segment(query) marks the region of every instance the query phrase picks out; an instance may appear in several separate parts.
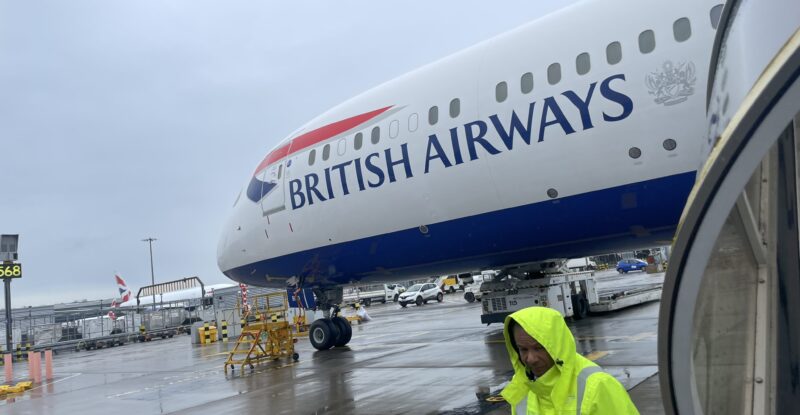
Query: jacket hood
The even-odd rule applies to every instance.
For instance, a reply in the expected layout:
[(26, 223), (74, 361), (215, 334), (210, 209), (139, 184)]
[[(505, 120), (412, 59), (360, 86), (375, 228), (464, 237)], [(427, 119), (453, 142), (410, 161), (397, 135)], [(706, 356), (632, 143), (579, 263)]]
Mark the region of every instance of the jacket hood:
[(572, 369), (576, 360), (576, 346), (573, 336), (560, 313), (553, 309), (542, 307), (529, 307), (513, 313), (505, 318), (504, 325), (504, 337), (507, 350), (516, 376), (527, 376), (525, 366), (521, 361), (513, 342), (513, 335), (510, 331), (510, 324), (512, 320), (524, 329), (526, 333), (532, 337), (544, 347), (555, 363), (560, 372)]

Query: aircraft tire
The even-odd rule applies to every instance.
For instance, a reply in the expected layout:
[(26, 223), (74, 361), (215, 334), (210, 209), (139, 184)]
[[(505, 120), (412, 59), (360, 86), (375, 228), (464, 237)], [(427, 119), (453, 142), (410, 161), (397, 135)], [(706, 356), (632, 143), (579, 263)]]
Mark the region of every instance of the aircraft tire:
[(340, 334), (334, 343), (334, 347), (342, 347), (349, 343), (352, 337), (352, 328), (349, 322), (343, 317), (339, 316), (332, 319), (332, 320), (339, 330)]
[(335, 339), (339, 337), (339, 329), (328, 319), (320, 319), (313, 322), (309, 331), (309, 338), (313, 347), (319, 350), (327, 350), (334, 346)]

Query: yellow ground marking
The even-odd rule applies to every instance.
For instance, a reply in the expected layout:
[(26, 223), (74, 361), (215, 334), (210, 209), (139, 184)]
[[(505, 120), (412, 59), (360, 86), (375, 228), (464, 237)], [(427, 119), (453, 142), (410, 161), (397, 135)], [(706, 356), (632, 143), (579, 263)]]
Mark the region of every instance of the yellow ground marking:
[(609, 352), (607, 351), (594, 351), (584, 356), (586, 358), (592, 361), (595, 361), (609, 354)]
[(654, 332), (643, 332), (645, 333), (640, 333), (636, 335), (628, 337), (627, 340), (630, 341), (640, 341), (647, 338), (655, 337), (658, 335)]

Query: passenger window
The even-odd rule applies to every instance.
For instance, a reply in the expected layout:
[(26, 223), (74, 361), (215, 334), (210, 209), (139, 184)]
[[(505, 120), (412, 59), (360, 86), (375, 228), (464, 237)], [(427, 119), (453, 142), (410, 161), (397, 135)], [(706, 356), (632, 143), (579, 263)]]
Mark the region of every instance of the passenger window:
[(410, 132), (413, 132), (417, 130), (418, 126), (418, 115), (417, 113), (413, 113), (409, 115), (408, 124), (408, 128)]
[(710, 10), (710, 21), (712, 28), (716, 30), (718, 27), (720, 21), (721, 15), (723, 8), (723, 4), (719, 4), (715, 6)]
[(315, 149), (312, 149), (309, 153), (308, 162), (309, 166), (311, 166), (313, 165), (315, 161), (315, 157), (316, 153)]
[(622, 58), (621, 46), (620, 42), (612, 42), (607, 46), (606, 51), (607, 61), (610, 65), (614, 65), (620, 62)]
[(673, 31), (674, 37), (677, 42), (683, 42), (689, 39), (691, 35), (691, 27), (689, 19), (684, 17), (679, 19), (674, 22), (673, 27)]
[(343, 155), (345, 154), (346, 150), (346, 138), (343, 138), (339, 140), (337, 150), (338, 155), (342, 156)]
[(323, 161), (327, 161), (329, 159), (330, 153), (330, 146), (329, 144), (325, 144), (324, 148), (323, 146), (322, 159)]
[(438, 121), (438, 106), (434, 106), (429, 109), (428, 119), (429, 117), (429, 124), (431, 125), (435, 125)]
[(588, 53), (582, 53), (577, 56), (576, 61), (576, 70), (579, 75), (584, 75), (590, 71), (590, 57)]
[(507, 83), (503, 81), (503, 82), (498, 83), (496, 86), (496, 100), (498, 103), (503, 102), (507, 99), (508, 95), (508, 92)]
[(456, 99), (451, 100), (449, 108), (450, 117), (453, 118), (457, 118), (460, 113), (460, 101), (458, 98), (454, 98)]
[(371, 134), (371, 140), (372, 144), (378, 144), (378, 143), (380, 139), (380, 127), (377, 126), (372, 129)]
[(647, 54), (651, 52), (655, 49), (655, 38), (653, 30), (646, 30), (641, 32), (638, 40), (640, 53)]
[(360, 150), (362, 146), (363, 140), (363, 134), (360, 132), (355, 135), (354, 140), (354, 149), (356, 150)]
[(559, 63), (554, 63), (549, 66), (547, 71), (548, 81), (549, 84), (554, 85), (561, 81), (561, 69)]
[(533, 77), (532, 73), (528, 72), (528, 73), (523, 74), (520, 80), (520, 86), (522, 94), (529, 94), (533, 89)]
[(389, 137), (392, 138), (396, 138), (399, 132), (399, 121), (397, 120), (392, 120), (389, 126)]

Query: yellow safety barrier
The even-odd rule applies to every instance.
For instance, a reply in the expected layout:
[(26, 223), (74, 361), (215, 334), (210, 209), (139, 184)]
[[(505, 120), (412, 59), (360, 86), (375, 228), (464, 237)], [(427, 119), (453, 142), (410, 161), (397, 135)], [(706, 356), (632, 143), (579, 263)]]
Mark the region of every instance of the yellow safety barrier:
[(222, 320), (222, 342), (227, 344), (228, 340), (227, 322), (226, 320)]
[(217, 341), (217, 326), (212, 326), (208, 323), (205, 323), (203, 328), (198, 331), (199, 340), (200, 344), (208, 344), (213, 343)]
[(0, 385), (0, 396), (8, 393), (20, 393), (31, 388), (33, 383), (29, 381), (25, 381), (23, 382), (18, 382), (15, 386), (7, 385)]

